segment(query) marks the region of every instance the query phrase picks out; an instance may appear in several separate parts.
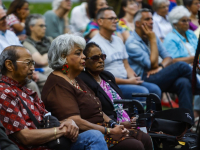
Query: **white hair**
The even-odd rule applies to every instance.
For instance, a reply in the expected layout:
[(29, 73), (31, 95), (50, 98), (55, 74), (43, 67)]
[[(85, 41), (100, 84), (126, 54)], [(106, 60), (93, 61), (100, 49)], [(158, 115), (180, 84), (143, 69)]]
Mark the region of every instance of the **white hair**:
[(66, 62), (66, 57), (64, 58), (61, 56), (64, 55), (66, 56), (70, 54), (72, 49), (73, 49), (75, 45), (81, 48), (81, 49), (85, 49), (86, 43), (84, 39), (84, 38), (81, 37), (76, 35), (70, 34), (63, 34), (54, 39), (51, 44), (50, 48), (48, 52), (48, 56), (49, 66), (50, 67), (55, 70), (57, 69), (61, 69), (62, 67)]
[(168, 18), (169, 16), (169, 21), (172, 25), (176, 23), (182, 18), (186, 16), (186, 17), (190, 17), (191, 14), (188, 10), (188, 9), (183, 6), (178, 6), (174, 7), (171, 11), (172, 12), (169, 12)]
[(53, 0), (52, 5), (53, 10), (56, 10), (60, 7), (61, 3), (63, 0)]
[(144, 8), (142, 9), (141, 9), (138, 11), (137, 12), (134, 17), (134, 24), (138, 21), (140, 21), (142, 17), (142, 13), (144, 12), (148, 12), (152, 13), (150, 9)]
[(169, 0), (153, 0), (153, 7), (154, 11), (157, 11), (159, 9), (160, 5), (164, 3), (168, 3), (169, 4), (170, 3)]

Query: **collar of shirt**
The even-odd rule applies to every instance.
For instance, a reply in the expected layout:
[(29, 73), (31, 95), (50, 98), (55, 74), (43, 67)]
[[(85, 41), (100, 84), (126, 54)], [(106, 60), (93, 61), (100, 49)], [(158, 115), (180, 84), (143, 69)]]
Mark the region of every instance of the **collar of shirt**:
[(1, 31), (0, 30), (0, 35), (5, 36), (7, 29), (5, 32)]
[[(184, 42), (186, 42), (185, 36), (184, 38), (176, 29), (173, 29), (173, 32)], [(188, 29), (186, 32), (186, 36), (189, 38), (188, 35)], [(189, 40), (189, 39), (188, 39), (188, 40)]]
[(170, 22), (168, 20), (168, 16), (166, 14), (166, 19), (163, 17), (159, 15), (155, 12), (154, 15), (153, 19), (156, 20), (161, 23), (162, 22)]
[(12, 86), (18, 87), (19, 88), (26, 92), (28, 95), (33, 95), (31, 94), (37, 93), (29, 89), (23, 85), (21, 85), (16, 81), (4, 75), (2, 75), (1, 80), (11, 85)]

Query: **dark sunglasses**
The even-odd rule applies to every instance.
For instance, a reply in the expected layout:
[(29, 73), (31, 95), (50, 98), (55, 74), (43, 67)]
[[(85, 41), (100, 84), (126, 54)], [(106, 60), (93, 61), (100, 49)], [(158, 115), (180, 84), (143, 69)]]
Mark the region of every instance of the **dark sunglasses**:
[(0, 21), (2, 21), (6, 19), (6, 16), (5, 16), (1, 18)]
[(91, 57), (85, 58), (87, 59), (85, 60), (90, 59), (94, 61), (97, 61), (101, 58), (103, 60), (107, 59), (106, 58), (106, 54), (103, 54), (99, 55), (95, 55)]

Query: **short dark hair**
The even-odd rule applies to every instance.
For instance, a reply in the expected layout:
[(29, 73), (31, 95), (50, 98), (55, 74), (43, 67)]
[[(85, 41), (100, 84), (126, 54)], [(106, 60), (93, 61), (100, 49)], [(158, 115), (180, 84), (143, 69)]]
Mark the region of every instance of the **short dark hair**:
[(106, 8), (101, 8), (97, 13), (96, 18), (97, 20), (101, 18), (104, 14), (104, 13), (106, 10), (110, 10), (114, 11), (112, 7), (104, 7)]
[(11, 60), (15, 68), (16, 71), (17, 69), (16, 60), (20, 58), (19, 57), (16, 52), (16, 49), (20, 47), (21, 49), (22, 47), (23, 46), (13, 45), (11, 46), (10, 46), (4, 49), (1, 54), (0, 57), (0, 73), (4, 75), (6, 74), (7, 70), (6, 66), (5, 65), (5, 61), (7, 60)]
[(28, 3), (29, 5), (28, 1), (24, 0), (14, 0), (10, 5), (7, 12), (7, 15), (14, 14), (18, 17), (19, 17), (17, 14), (17, 9), (21, 9), (25, 3)]
[(89, 44), (88, 42), (83, 52), (83, 53), (87, 58), (88, 56), (89, 52), (90, 54), (91, 48), (96, 47), (97, 47), (102, 51), (99, 45), (94, 42), (90, 42)]
[(194, 0), (183, 0), (183, 3), (185, 7), (190, 7), (192, 4)]
[(95, 19), (96, 17), (95, 10), (96, 12), (96, 4), (97, 0), (88, 0), (88, 7), (90, 18)]

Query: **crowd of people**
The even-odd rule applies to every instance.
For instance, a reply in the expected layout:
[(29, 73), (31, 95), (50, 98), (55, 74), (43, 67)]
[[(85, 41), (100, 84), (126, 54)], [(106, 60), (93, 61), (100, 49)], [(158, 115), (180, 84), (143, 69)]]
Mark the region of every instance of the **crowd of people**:
[[(71, 150), (108, 149), (113, 150), (128, 149), (132, 150), (153, 150), (153, 144), (149, 135), (136, 128), (135, 118), (131, 116), (123, 109), (123, 105), (114, 103), (114, 99), (133, 99), (132, 93), (154, 93), (162, 100), (162, 104), (168, 103), (164, 95), (170, 93), (174, 94), (178, 101), (169, 100), (174, 107), (185, 108), (189, 110), (195, 127), (199, 119), (200, 111), (200, 96), (192, 91), (192, 68), (197, 47), (200, 30), (198, 15), (200, 7), (199, 0), (183, 0), (183, 6), (178, 6), (175, 1), (163, 0), (154, 0), (151, 5), (145, 3), (141, 0), (122, 0), (118, 15), (109, 5), (106, 0), (88, 0), (80, 5), (73, 8), (70, 17), (68, 17), (72, 4), (71, 0), (52, 0), (52, 10), (48, 10), (45, 14), (29, 14), (29, 2), (25, 0), (13, 0), (7, 9), (0, 0), (0, 126), (0, 132), (3, 137), (0, 141), (0, 149), (25, 150), (29, 149), (38, 150), (48, 149), (46, 143), (64, 136), (72, 141)], [(34, 123), (20, 99), (22, 99), (34, 115), (38, 122), (42, 121), (46, 115), (50, 113), (60, 121), (60, 126), (46, 129), (38, 129)], [(197, 73), (196, 89), (200, 92), (200, 77)], [(134, 97), (138, 100), (145, 106), (146, 97)]]

